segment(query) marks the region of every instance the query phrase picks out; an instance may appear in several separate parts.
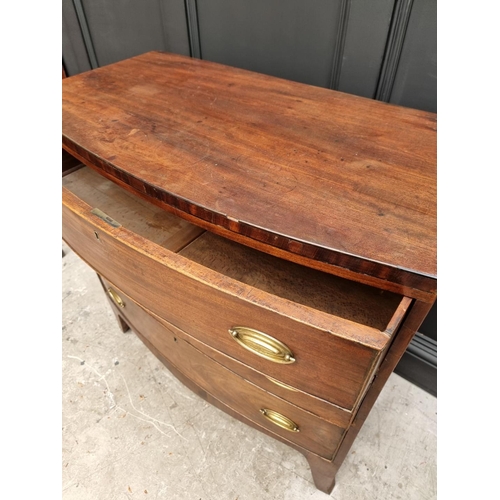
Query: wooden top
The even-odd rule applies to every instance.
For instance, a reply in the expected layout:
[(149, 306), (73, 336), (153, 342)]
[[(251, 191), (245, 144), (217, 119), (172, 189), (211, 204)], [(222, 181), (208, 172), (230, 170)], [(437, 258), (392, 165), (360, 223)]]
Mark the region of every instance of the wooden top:
[(90, 166), (129, 189), (202, 226), (246, 244), (310, 266), (342, 274), (343, 271), (366, 277), (365, 282), (389, 282), (398, 285), (394, 290), (409, 294), (416, 290), (431, 298), (436, 291), (436, 115), (182, 56), (152, 52), (63, 80), (63, 147)]

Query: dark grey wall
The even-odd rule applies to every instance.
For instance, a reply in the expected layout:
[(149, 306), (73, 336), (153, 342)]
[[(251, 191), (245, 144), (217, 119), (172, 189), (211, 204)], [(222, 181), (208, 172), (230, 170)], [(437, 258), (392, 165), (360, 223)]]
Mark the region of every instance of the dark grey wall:
[(437, 46), (437, 23), (436, 0), (414, 0), (413, 5), (395, 78), (394, 84), (390, 98), (390, 102), (416, 108), (428, 110), (436, 112)]
[(68, 76), (152, 50), (161, 50), (199, 57), (288, 79), (425, 110), (436, 111), (436, 0), (147, 0), (63, 0), (63, 60)]
[(346, 25), (346, 33), (345, 44), (342, 56), (342, 64), (339, 82), (338, 90), (370, 98), (375, 96), (386, 47), (388, 35), (394, 7), (394, 0), (355, 0), (348, 3), (349, 10)]
[(63, 22), (62, 26), (63, 38), (62, 54), (65, 67), (69, 76), (97, 67), (105, 65), (153, 50), (160, 50), (190, 55), (190, 49), (184, 0), (63, 0)]
[(63, 61), (67, 75), (74, 75), (91, 69), (91, 65), (87, 53), (85, 42), (84, 42), (76, 11), (72, 2), (64, 0), (62, 4), (62, 49)]
[(329, 87), (331, 78), (333, 58), (338, 48), (336, 34), (340, 22), (341, 4), (340, 0), (287, 0), (285, 10), (283, 0), (197, 0), (201, 55), (205, 59), (318, 86)]
[(171, 0), (167, 1), (157, 0), (81, 0), (99, 65), (105, 65), (153, 50), (164, 50), (189, 55), (189, 45), (185, 17), (184, 1), (180, 0)]

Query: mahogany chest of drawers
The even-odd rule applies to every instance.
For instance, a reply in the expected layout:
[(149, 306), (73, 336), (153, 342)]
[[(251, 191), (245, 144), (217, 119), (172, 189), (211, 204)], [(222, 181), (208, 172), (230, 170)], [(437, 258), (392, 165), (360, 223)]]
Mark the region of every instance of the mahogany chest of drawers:
[(153, 52), (67, 79), (63, 83), (63, 149), (84, 165), (66, 171), (63, 180), (63, 238), (97, 272), (123, 330), (130, 327), (181, 381), (208, 401), (242, 421), (295, 448), (307, 457), (316, 486), (327, 493), (333, 488), (336, 473), (380, 391), (436, 298), (436, 131), (434, 115), (181, 56)]

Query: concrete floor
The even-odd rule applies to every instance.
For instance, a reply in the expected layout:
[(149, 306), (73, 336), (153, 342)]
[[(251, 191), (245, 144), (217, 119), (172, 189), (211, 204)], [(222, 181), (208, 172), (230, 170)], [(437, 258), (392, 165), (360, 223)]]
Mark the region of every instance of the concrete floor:
[[(193, 394), (173, 377), (133, 333), (121, 333), (94, 272), (64, 244), (65, 255), (63, 261), (63, 451), (62, 455), (63, 499), (68, 500), (162, 499), (175, 500), (280, 500), (327, 499), (327, 495), (315, 489), (306, 460), (300, 453), (231, 418)], [(428, 500), (436, 498), (436, 399), (393, 373), (337, 475), (337, 483), (330, 497), (337, 500)]]

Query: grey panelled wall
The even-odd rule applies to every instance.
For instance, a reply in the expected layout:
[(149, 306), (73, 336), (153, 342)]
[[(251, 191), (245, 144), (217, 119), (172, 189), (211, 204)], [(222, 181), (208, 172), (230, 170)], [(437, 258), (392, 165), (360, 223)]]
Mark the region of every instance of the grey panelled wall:
[(436, 111), (436, 0), (286, 0), (89, 0), (63, 0), (63, 60), (68, 76), (152, 50), (163, 50), (206, 59), (302, 82), (424, 110)]
[(394, 0), (354, 0), (349, 3), (349, 9), (345, 43), (342, 58), (342, 63), (339, 81), (337, 90), (370, 98), (375, 97), (381, 68), (386, 46), (389, 29), (394, 8)]
[(93, 68), (92, 59), (96, 62), (95, 66), (102, 66), (153, 50), (169, 51), (190, 56), (190, 47), (186, 21), (184, 0), (63, 0), (63, 45), (62, 49), (63, 63), (69, 76)]
[(436, 112), (437, 55), (437, 23), (436, 0), (414, 0), (412, 9), (390, 99), (390, 103)]
[(91, 69), (91, 68), (82, 34), (73, 2), (64, 0), (62, 4), (62, 52), (65, 68), (68, 75), (74, 75)]
[(99, 65), (105, 65), (153, 50), (164, 50), (189, 55), (189, 45), (185, 17), (184, 2), (180, 0), (175, 1), (149, 0), (81, 0), (85, 13)]
[(197, 0), (197, 7), (201, 54), (201, 58), (322, 87), (329, 87), (332, 76), (332, 67), (338, 46), (337, 34), (341, 20), (341, 0), (287, 0), (285, 9), (282, 0)]
[[(63, 63), (69, 76), (153, 50), (167, 51), (206, 59), (318, 86), (326, 87), (399, 105), (436, 112), (436, 0), (62, 0)], [(436, 388), (429, 388), (429, 380), (434, 381), (437, 361), (429, 362), (432, 357), (430, 351), (421, 359), (418, 354), (424, 349), (437, 351), (437, 342), (434, 348), (423, 344), (413, 354), (404, 376), (412, 372), (411, 380), (418, 382), (419, 376), (413, 367), (422, 366), (416, 370), (428, 370), (428, 376), (422, 377), (421, 386), (434, 393)], [(420, 331), (429, 339), (436, 341), (436, 307)]]

